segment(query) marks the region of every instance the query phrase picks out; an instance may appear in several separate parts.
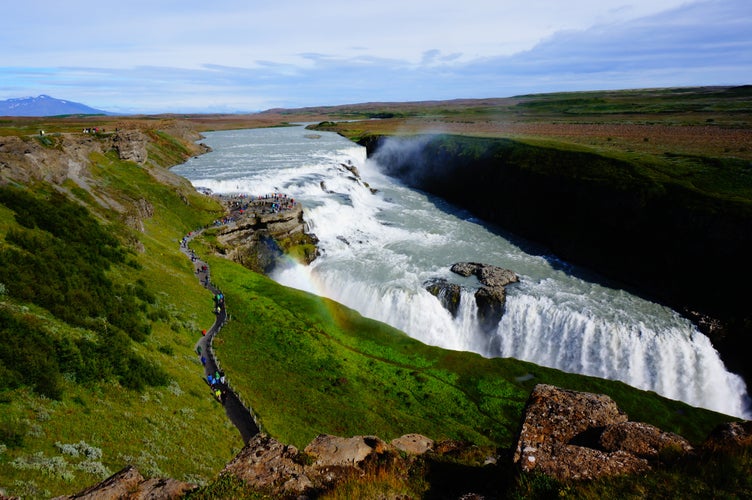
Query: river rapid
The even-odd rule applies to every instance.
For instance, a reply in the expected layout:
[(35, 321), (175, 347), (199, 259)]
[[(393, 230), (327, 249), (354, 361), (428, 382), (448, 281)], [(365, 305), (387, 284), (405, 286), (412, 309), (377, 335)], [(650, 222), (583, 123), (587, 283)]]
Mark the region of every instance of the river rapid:
[[(313, 132), (297, 127), (210, 132), (201, 140), (214, 150), (173, 168), (174, 172), (190, 180), (194, 186), (211, 189), (214, 193), (245, 193), (255, 195), (282, 192), (301, 202), (309, 228), (319, 238), (321, 254), (309, 267), (291, 263), (271, 276), (278, 282), (336, 300), (372, 318), (385, 322), (428, 344), (455, 350), (473, 351), (487, 357), (511, 357), (562, 370), (616, 380), (694, 405), (745, 418), (752, 416), (745, 385), (741, 377), (728, 372), (708, 338), (675, 311), (620, 290), (578, 277), (584, 275), (552, 256), (527, 253), (524, 249), (462, 210), (432, 196), (410, 189), (382, 173), (377, 162), (366, 158), (365, 149), (333, 133)], [(426, 280), (437, 277), (472, 288), (479, 286), (475, 277), (463, 278), (448, 271), (453, 262), (480, 262), (514, 270), (520, 277), (520, 283), (508, 285), (506, 311), (496, 330), (489, 333), (479, 326), (472, 292), (463, 293), (456, 318), (422, 287)], [(360, 180), (346, 167), (358, 168)]]

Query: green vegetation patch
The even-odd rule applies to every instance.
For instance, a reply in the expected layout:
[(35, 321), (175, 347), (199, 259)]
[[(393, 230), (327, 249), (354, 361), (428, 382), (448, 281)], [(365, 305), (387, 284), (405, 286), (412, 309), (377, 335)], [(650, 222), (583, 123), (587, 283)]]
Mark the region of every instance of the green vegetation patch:
[[(83, 174), (88, 182), (78, 185), (71, 177), (60, 186), (45, 184), (0, 188), (0, 261), (5, 272), (0, 282), (0, 395), (0, 477), (4, 494), (34, 499), (76, 493), (132, 463), (147, 477), (168, 477), (200, 484), (208, 482), (242, 447), (241, 437), (210, 393), (202, 377), (203, 370), (194, 349), (202, 329), (212, 325), (211, 296), (198, 282), (191, 263), (179, 250), (179, 239), (191, 230), (209, 223), (223, 210), (215, 201), (196, 192), (188, 182), (155, 165), (143, 166), (119, 160), (113, 152), (93, 155)], [(180, 141), (163, 140), (154, 147), (165, 149), (163, 158), (180, 158), (183, 152), (170, 153)]]
[(534, 384), (547, 383), (570, 389), (609, 394), (634, 420), (648, 422), (696, 441), (703, 440), (714, 425), (731, 418), (629, 387), (621, 383), (562, 372), (511, 359), (487, 359), (473, 353), (449, 351), (425, 345), (386, 325), (360, 316), (357, 312), (326, 299), (278, 285), (267, 278), (220, 258), (211, 258), (212, 275), (225, 294), (231, 319), (215, 340), (215, 351), (233, 386), (256, 413), (264, 430), (282, 441), (302, 448), (320, 432), (338, 435), (376, 435), (388, 440), (413, 431), (437, 439), (457, 439), (482, 445), (511, 446), (519, 426), (525, 402)]

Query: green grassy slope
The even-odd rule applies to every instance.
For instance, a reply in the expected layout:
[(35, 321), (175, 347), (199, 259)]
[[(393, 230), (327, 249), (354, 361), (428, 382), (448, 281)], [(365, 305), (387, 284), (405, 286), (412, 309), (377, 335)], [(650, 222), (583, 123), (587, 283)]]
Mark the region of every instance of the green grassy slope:
[[(243, 447), (239, 434), (226, 419), (223, 409), (209, 396), (193, 347), (202, 329), (212, 325), (211, 297), (197, 282), (190, 262), (179, 252), (178, 241), (189, 230), (213, 220), (220, 208), (195, 192), (188, 183), (177, 178), (167, 184), (154, 181), (153, 166), (141, 167), (109, 155), (92, 156), (90, 192), (68, 182), (66, 186), (86, 209), (80, 214), (80, 205), (58, 198), (50, 205), (44, 205), (54, 189), (46, 184), (35, 185), (30, 199), (41, 203), (39, 212), (67, 217), (45, 229), (40, 222), (29, 224), (29, 217), (16, 216), (24, 210), (1, 205), (0, 252), (19, 251), (18, 239), (7, 238), (10, 233), (25, 234), (47, 241), (43, 248), (27, 247), (23, 255), (34, 256), (36, 269), (13, 269), (13, 263), (4, 262), (3, 291), (0, 297), (1, 332), (8, 354), (8, 341), (13, 342), (22, 362), (12, 366), (3, 358), (3, 382), (0, 386), (0, 488), (7, 494), (35, 498), (74, 493), (133, 463), (147, 476), (165, 476), (202, 483), (210, 480)], [(113, 200), (125, 207), (134, 207), (134, 201), (144, 199), (153, 207), (153, 216), (144, 220), (144, 232), (132, 230), (123, 223), (127, 216), (99, 206), (94, 198)], [(93, 234), (111, 235), (120, 243), (116, 251), (123, 259), (78, 258), (75, 254), (93, 249), (84, 242)], [(125, 304), (132, 290), (145, 300), (135, 299), (135, 325), (143, 325), (141, 334), (116, 326), (117, 304)], [(115, 288), (101, 288), (116, 299), (100, 309), (85, 307), (96, 290), (94, 283), (109, 283)], [(55, 382), (56, 392), (40, 390), (32, 376), (41, 367)], [(46, 339), (47, 351), (19, 340), (30, 338)], [(72, 245), (77, 228), (89, 227), (80, 246)], [(53, 299), (49, 304), (34, 304), (46, 288)], [(21, 272), (29, 274), (24, 283), (29, 295), (16, 285)], [(65, 220), (72, 223), (67, 230), (60, 225)], [(103, 305), (102, 295), (94, 300)]]
[(532, 386), (541, 382), (567, 388), (608, 394), (635, 420), (644, 421), (681, 434), (696, 442), (703, 439), (713, 426), (730, 418), (632, 388), (622, 383), (570, 374), (511, 359), (486, 359), (472, 353), (449, 351), (425, 345), (386, 325), (366, 318), (340, 304), (280, 285), (222, 259), (211, 258), (212, 275), (225, 294), (231, 319), (215, 340), (215, 349), (229, 379), (249, 405), (257, 412), (263, 429), (277, 438), (302, 448), (319, 433), (341, 435), (374, 434), (388, 440), (413, 431), (433, 438), (466, 440), (479, 444), (510, 447), (521, 420), (521, 413)]

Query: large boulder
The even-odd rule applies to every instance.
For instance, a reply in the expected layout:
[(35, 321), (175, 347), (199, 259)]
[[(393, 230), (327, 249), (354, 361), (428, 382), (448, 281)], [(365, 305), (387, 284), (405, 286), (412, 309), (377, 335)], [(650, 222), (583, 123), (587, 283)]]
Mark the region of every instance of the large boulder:
[(323, 434), (316, 437), (304, 450), (306, 454), (314, 459), (313, 465), (318, 467), (325, 466), (358, 466), (373, 453), (380, 454), (387, 450), (389, 445), (376, 436), (358, 436), (347, 438)]
[(234, 476), (244, 481), (249, 485), (257, 489), (283, 495), (301, 495), (313, 488), (313, 482), (306, 474), (300, 459), (300, 453), (294, 446), (286, 445), (264, 434), (256, 434), (241, 451), (223, 470), (220, 474)]
[(621, 450), (610, 452), (599, 450), (598, 439), (606, 427), (628, 422), (628, 418), (608, 396), (572, 391), (541, 384), (534, 388), (525, 408), (523, 420), (513, 459), (524, 472), (538, 471), (560, 479), (591, 479), (609, 475), (637, 473), (649, 469), (648, 461)]
[(456, 318), (458, 312), (462, 290), (461, 286), (450, 282), (443, 278), (432, 278), (424, 282), (423, 286), (428, 292), (437, 297), (441, 304), (446, 309)]
[(466, 277), (474, 274), (482, 284), (492, 288), (503, 287), (509, 284), (519, 282), (519, 278), (513, 271), (495, 266), (480, 263), (466, 262), (456, 263), (451, 266), (450, 270), (455, 273)]
[(714, 428), (702, 446), (704, 448), (712, 451), (717, 450), (732, 450), (752, 446), (752, 421), (744, 421), (742, 422), (730, 422), (721, 424)]
[[(474, 295), (478, 311), (478, 320), (484, 330), (489, 331), (495, 330), (504, 312), (506, 297), (506, 286), (512, 283), (519, 282), (519, 278), (513, 271), (495, 266), (480, 263), (468, 262), (460, 262), (452, 265), (450, 270), (455, 273), (464, 277), (476, 276), (482, 286), (476, 289)], [(443, 278), (434, 278), (426, 281), (423, 286), (428, 291), (438, 298), (446, 309), (456, 316), (458, 311), (462, 289), (460, 285), (451, 283)]]
[(506, 286), (512, 283), (519, 282), (519, 278), (513, 271), (495, 266), (480, 263), (468, 262), (463, 262), (452, 264), (450, 271), (465, 277), (475, 275), (483, 286), (475, 292), (475, 298), (478, 309), (478, 321), (487, 332), (495, 330), (504, 312), (506, 300)]
[(671, 456), (690, 453), (693, 449), (689, 442), (683, 437), (673, 433), (665, 432), (654, 426), (646, 423), (630, 421), (607, 426), (599, 438), (599, 445), (606, 451), (615, 451), (620, 450), (645, 459), (654, 460), (660, 459), (663, 452), (669, 449)]
[(393, 447), (410, 455), (421, 455), (433, 450), (434, 446), (434, 441), (428, 437), (418, 434), (407, 434), (393, 440), (390, 443)]

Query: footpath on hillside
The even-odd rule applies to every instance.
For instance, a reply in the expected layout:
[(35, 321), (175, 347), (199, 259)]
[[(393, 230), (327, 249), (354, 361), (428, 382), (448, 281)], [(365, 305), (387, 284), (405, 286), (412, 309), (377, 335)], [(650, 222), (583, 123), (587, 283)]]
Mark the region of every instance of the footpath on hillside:
[(228, 382), (215, 357), (212, 346), (213, 339), (227, 320), (226, 302), (222, 293), (210, 280), (210, 271), (208, 265), (197, 257), (193, 251), (188, 247), (188, 243), (202, 231), (188, 233), (180, 242), (180, 249), (194, 263), (194, 271), (201, 284), (213, 294), (215, 321), (209, 330), (202, 330), (202, 335), (195, 346), (195, 351), (204, 368), (203, 378), (209, 387), (212, 395), (224, 406), (227, 416), (239, 431), (245, 445), (255, 435), (259, 433), (259, 428), (250, 409), (245, 406)]

